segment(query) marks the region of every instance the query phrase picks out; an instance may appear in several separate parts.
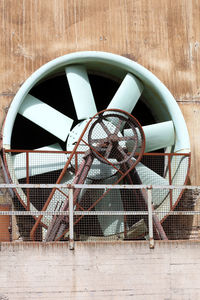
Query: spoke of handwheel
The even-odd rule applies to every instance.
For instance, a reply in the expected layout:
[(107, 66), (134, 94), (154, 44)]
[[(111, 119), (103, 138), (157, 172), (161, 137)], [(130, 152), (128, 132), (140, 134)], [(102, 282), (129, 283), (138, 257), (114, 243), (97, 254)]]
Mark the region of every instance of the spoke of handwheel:
[(107, 127), (103, 122), (102, 120), (100, 123), (99, 123), (107, 134), (109, 136), (111, 133)]
[(122, 137), (118, 137), (118, 141), (126, 141), (133, 140), (137, 140), (137, 137), (136, 136), (132, 136), (128, 137), (129, 136), (125, 137), (124, 136)]
[(93, 144), (94, 143), (98, 143), (99, 144), (104, 143), (108, 141), (108, 136), (107, 138), (97, 139), (91, 139), (91, 143)]
[(107, 160), (109, 156), (113, 146), (112, 147), (112, 143), (110, 143), (107, 148), (106, 150), (105, 157)]
[(117, 124), (115, 129), (114, 134), (118, 134), (116, 133), (120, 132), (120, 128), (122, 124), (123, 121), (124, 123), (124, 120), (119, 119), (118, 123)]
[(127, 155), (122, 147), (118, 144), (117, 148), (119, 151), (123, 156), (123, 157), (127, 157)]

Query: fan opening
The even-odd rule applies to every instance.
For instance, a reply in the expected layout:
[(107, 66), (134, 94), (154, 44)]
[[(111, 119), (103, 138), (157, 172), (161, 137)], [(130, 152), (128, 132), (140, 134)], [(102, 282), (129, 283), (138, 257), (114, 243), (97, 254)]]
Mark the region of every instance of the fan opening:
[[(74, 120), (73, 127), (74, 127), (80, 122), (77, 118), (69, 87), (67, 80), (65, 75), (61, 75), (49, 79), (40, 83), (32, 88), (30, 94), (34, 96)], [(11, 149), (35, 149), (58, 142), (65, 151), (66, 149), (66, 144), (45, 130), (18, 114), (15, 121), (11, 141)], [(97, 107), (97, 111), (101, 111), (107, 107), (118, 88), (121, 83), (112, 79), (98, 75), (90, 74), (89, 77)], [(134, 109), (134, 117), (139, 121), (142, 126), (152, 124), (156, 122), (150, 110), (141, 98)]]

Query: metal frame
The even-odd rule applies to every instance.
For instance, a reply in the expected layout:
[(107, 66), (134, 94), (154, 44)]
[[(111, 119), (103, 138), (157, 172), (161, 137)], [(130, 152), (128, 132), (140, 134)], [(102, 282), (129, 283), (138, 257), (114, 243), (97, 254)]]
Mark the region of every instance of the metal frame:
[[(16, 184), (11, 184), (8, 186), (13, 188), (20, 202), (22, 203), (26, 210), (30, 210), (29, 189), (35, 185), (29, 185), (29, 174), (27, 170), (26, 175), (27, 173), (26, 185), (21, 184), (15, 185)], [(29, 162), (28, 153), (61, 153), (70, 154), (70, 157), (65, 166), (63, 170), (67, 169), (68, 166), (74, 154), (77, 159), (79, 154), (83, 154), (85, 152), (75, 152), (76, 148), (73, 152), (65, 151), (47, 151), (35, 150), (37, 151), (31, 150), (8, 150), (4, 149), (3, 154), (11, 152), (16, 153), (25, 152), (27, 157), (26, 162)], [(191, 157), (190, 153), (143, 153), (143, 156), (168, 156), (168, 167), (170, 170), (170, 161), (172, 156), (187, 156), (189, 160), (189, 164), (185, 181), (185, 185), (187, 183), (190, 165)], [(51, 195), (53, 195), (54, 191), (61, 188), (66, 187), (66, 185), (59, 184), (60, 181), (65, 171), (63, 171), (62, 171), (56, 183), (56, 189), (54, 184), (37, 184), (37, 187), (42, 187), (47, 186), (52, 188), (52, 192), (50, 196), (47, 200), (43, 207), (42, 212), (46, 210), (51, 200)], [(18, 195), (16, 188), (19, 187), (25, 187), (28, 192), (27, 195), (27, 205), (26, 207), (21, 199), (19, 193)], [(31, 233), (31, 237), (34, 241), (34, 235), (37, 228), (40, 223), (45, 228), (47, 228), (46, 225), (41, 222), (42, 214), (37, 217), (33, 214), (34, 219), (35, 218), (36, 222)], [(90, 210), (106, 195), (113, 186), (111, 185), (106, 185), (106, 191), (90, 208)], [(120, 172), (121, 177), (114, 186), (114, 188), (117, 188), (117, 184), (133, 169), (135, 165), (134, 165), (124, 173)], [(174, 205), (171, 206), (171, 210), (174, 210), (180, 199), (184, 191), (187, 186), (178, 187), (182, 189), (178, 198)], [(69, 188), (73, 186), (73, 188), (87, 188), (89, 185), (74, 184), (69, 186)], [(138, 185), (138, 189), (149, 189), (153, 188), (151, 186), (143, 185)], [(89, 188), (94, 188), (98, 186), (98, 188), (103, 188), (105, 185), (90, 185)], [(163, 218), (160, 222), (160, 225), (165, 220), (170, 213), (170, 210)], [(83, 213), (76, 222), (77, 223), (84, 217)], [(118, 186), (123, 189), (127, 186), (123, 184)], [(7, 170), (7, 174), (10, 175), (7, 165), (5, 165)], [(163, 190), (166, 186), (160, 186)], [(169, 189), (171, 196), (172, 192), (172, 189)], [(131, 184), (127, 185), (130, 190)], [(169, 176), (169, 187), (171, 183)], [(134, 188), (137, 188), (137, 185), (133, 185)], [(81, 140), (82, 135), (79, 139)], [(78, 142), (76, 147), (78, 147)], [(11, 181), (11, 175), (10, 178)], [(123, 215), (126, 216), (126, 214)], [(27, 168), (28, 170), (28, 165)], [(6, 160), (5, 161), (6, 164)]]
[[(80, 184), (69, 185), (61, 184), (0, 184), (0, 189), (11, 189), (19, 187), (22, 188), (43, 188), (41, 189), (50, 188), (56, 188), (67, 187), (69, 190), (69, 211), (60, 211), (55, 214), (63, 216), (69, 216), (69, 223), (70, 227), (69, 234), (69, 249), (72, 250), (74, 249), (74, 233), (73, 229), (75, 224), (74, 219), (74, 215), (130, 215), (148, 215), (149, 233), (149, 244), (150, 250), (154, 248), (153, 215), (158, 215), (158, 212), (152, 210), (152, 190), (162, 188), (172, 190), (177, 189), (200, 190), (200, 186), (175, 186), (171, 185), (163, 186), (155, 185), (151, 186), (147, 185), (114, 185)], [(148, 211), (110, 211), (80, 211), (74, 210), (73, 203), (73, 193), (74, 189), (78, 188), (83, 188), (98, 189), (99, 187), (103, 187), (109, 189), (121, 189), (123, 186), (123, 189), (144, 189), (147, 191), (148, 199)], [(54, 215), (55, 212), (45, 211), (0, 211), (0, 215), (18, 216), (23, 215), (31, 216), (35, 216)], [(200, 211), (170, 211), (168, 215), (181, 216), (200, 215)]]
[[(116, 112), (120, 114), (124, 114), (130, 121), (132, 117), (135, 123), (135, 118), (130, 114), (121, 110), (117, 109), (108, 109), (100, 112), (93, 116), (86, 125), (81, 134), (72, 152), (66, 151), (58, 151), (26, 150), (17, 150), (3, 149), (3, 156), (6, 170), (11, 182), (12, 182), (12, 178), (9, 172), (6, 160), (6, 153), (18, 153), (22, 152), (26, 153), (26, 178), (27, 204), (25, 205), (19, 194), (15, 188), (15, 192), (18, 198), (26, 210), (30, 210), (30, 206), (29, 189), (28, 185), (29, 183), (29, 153), (63, 153), (70, 154), (56, 182), (56, 185), (60, 183), (73, 157), (75, 157), (75, 168), (77, 171), (75, 178), (74, 184), (82, 184), (85, 180), (93, 160), (92, 151), (96, 152), (97, 156), (101, 156), (101, 160), (105, 160), (105, 162), (110, 164), (113, 168), (117, 170), (121, 176), (113, 185), (115, 186), (131, 172), (135, 167), (137, 163), (141, 160), (143, 156), (168, 156), (169, 184), (170, 185), (172, 184), (171, 167), (171, 156), (185, 156), (189, 157), (189, 165), (190, 167), (190, 153), (148, 153), (144, 154), (145, 144), (145, 138), (143, 130), (141, 126), (137, 120), (137, 122), (142, 135), (141, 151), (135, 155), (134, 154), (135, 160), (134, 162), (130, 160), (127, 164), (124, 164), (124, 169), (120, 170), (103, 156), (100, 153), (84, 140), (84, 136), (87, 130), (92, 123), (93, 119), (96, 122), (98, 116), (103, 114), (105, 112)], [(78, 148), (81, 141), (87, 144), (90, 150), (83, 160), (78, 171)], [(158, 235), (162, 239), (167, 239), (161, 224), (164, 219), (160, 220), (153, 214), (154, 228)], [(34, 240), (36, 231), (39, 224), (47, 228), (42, 222), (42, 216), (38, 216), (38, 218), (34, 217), (36, 221), (31, 231), (30, 235), (32, 240)], [(53, 188), (41, 211), (46, 210), (57, 188)], [(111, 189), (107, 189), (90, 207), (88, 211), (92, 210), (97, 204)], [(172, 199), (172, 192), (170, 189), (170, 210), (174, 209), (180, 199), (182, 194), (181, 192), (175, 204), (173, 206)], [(145, 192), (143, 188), (141, 189), (142, 197), (146, 206), (149, 206), (147, 197)], [(64, 210), (69, 210), (69, 198), (66, 194), (66, 199), (64, 205)], [(75, 191), (73, 205), (77, 203), (77, 198), (81, 189)], [(61, 235), (56, 238), (56, 240), (60, 240), (70, 229), (66, 229)], [(82, 215), (75, 221), (75, 225), (82, 219), (84, 215)], [(126, 233), (126, 216), (124, 216), (125, 226), (125, 235)], [(185, 183), (186, 183), (189, 171), (189, 167), (188, 168)], [(131, 178), (129, 178), (130, 184), (133, 184)], [(166, 212), (165, 218), (168, 214)], [(87, 159), (91, 156), (91, 159)], [(56, 223), (56, 216), (53, 220), (55, 219)]]
[[(41, 79), (46, 78), (51, 74), (63, 71), (68, 66), (78, 63), (89, 68), (92, 63), (93, 67), (93, 70), (100, 70), (104, 73), (111, 76), (115, 74), (116, 78), (121, 80), (125, 74), (131, 73), (141, 81), (145, 88), (144, 93), (150, 91), (150, 97), (147, 97), (152, 109), (156, 111), (158, 104), (166, 108), (163, 113), (160, 109), (160, 112), (164, 120), (172, 120), (175, 128), (176, 138), (174, 144), (174, 152), (190, 152), (190, 147), (189, 138), (185, 122), (180, 110), (175, 100), (166, 87), (150, 72), (138, 64), (120, 56), (103, 52), (88, 52), (79, 52), (60, 57), (50, 62), (43, 66), (27, 79), (20, 89), (12, 102), (5, 120), (4, 129), (2, 132), (3, 141), (2, 146), (7, 149), (10, 149), (11, 145), (11, 136), (14, 123), (16, 116), (19, 111), (21, 105), (32, 87), (38, 83)], [(172, 192), (170, 189), (170, 210), (174, 209), (180, 199), (181, 194), (175, 198), (176, 202), (173, 204)], [(27, 198), (24, 204), (21, 198), (21, 203), (26, 205), (25, 209), (30, 210), (29, 188), (27, 186)], [(27, 171), (26, 182), (29, 185), (29, 172), (28, 168), (29, 162), (29, 153), (26, 152)], [(47, 208), (55, 191), (54, 187), (42, 210)], [(70, 155), (70, 159), (75, 155), (75, 168), (77, 172), (77, 153), (75, 148)], [(67, 162), (56, 183), (60, 183), (61, 180), (68, 166), (68, 162)], [(170, 156), (168, 158), (169, 180), (170, 185), (172, 182), (171, 173)], [(122, 174), (121, 178), (114, 184), (117, 184), (130, 172), (131, 168)], [(32, 235), (34, 239), (34, 231), (42, 220), (38, 217)], [(20, 201), (20, 196), (16, 189), (15, 191)], [(6, 165), (8, 176), (9, 176), (8, 166)], [(109, 70), (113, 68), (113, 73)], [(188, 173), (185, 179), (187, 180)], [(10, 179), (12, 183), (11, 176)]]

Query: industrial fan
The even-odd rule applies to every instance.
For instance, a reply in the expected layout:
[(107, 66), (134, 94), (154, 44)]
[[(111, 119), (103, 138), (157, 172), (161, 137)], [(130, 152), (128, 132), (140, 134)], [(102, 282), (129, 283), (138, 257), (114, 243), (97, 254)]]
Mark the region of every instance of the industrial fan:
[[(122, 179), (128, 179), (129, 183), (133, 184), (135, 176), (141, 184), (140, 176), (136, 168), (136, 166), (141, 159), (144, 151), (145, 141), (144, 133), (139, 123), (134, 117), (123, 111), (114, 109), (116, 110), (106, 110), (95, 115), (87, 124), (63, 170), (61, 175), (64, 175), (75, 151), (81, 146), (81, 142), (88, 146), (84, 154), (82, 163), (81, 163), (73, 182), (75, 184), (81, 184), (85, 183), (91, 169), (95, 173), (100, 170), (94, 159), (98, 159), (101, 163), (109, 165), (116, 172), (114, 177), (110, 171), (113, 187), (117, 184), (121, 183)], [(85, 205), (92, 199), (87, 211), (93, 209), (97, 210), (115, 211), (119, 211), (119, 206), (123, 212), (127, 207), (127, 202), (133, 202), (133, 196), (131, 201), (125, 201), (119, 191), (113, 195), (112, 191), (108, 188), (98, 197), (96, 192), (90, 191), (85, 198), (83, 192), (81, 196), (81, 189), (76, 188), (73, 197), (73, 206), (79, 208), (86, 209)], [(115, 236), (119, 237), (119, 233), (124, 238), (136, 237), (139, 234), (144, 234), (146, 229), (140, 227), (145, 224), (139, 224), (129, 220), (123, 216), (115, 215), (106, 217), (98, 216), (99, 221), (103, 236)], [(58, 240), (63, 237), (69, 230), (69, 218), (65, 216), (59, 216), (55, 215), (48, 229), (45, 240), (47, 241)], [(168, 239), (161, 225), (158, 217), (154, 214), (153, 218), (155, 229), (160, 239)], [(144, 204), (148, 205), (147, 193), (142, 189), (138, 191)], [(69, 206), (69, 200), (67, 196), (61, 210), (68, 210)], [(75, 225), (81, 220), (84, 215), (75, 218)], [(126, 145), (131, 140), (131, 150), (129, 144), (129, 152)], [(49, 199), (54, 197), (53, 192)], [(102, 176), (106, 173), (101, 174), (101, 182), (102, 182)], [(128, 129), (129, 135), (125, 134)], [(96, 235), (94, 238), (99, 239)], [(40, 223), (38, 219), (36, 223)]]
[[(151, 155), (149, 164), (142, 160), (135, 167), (141, 183), (153, 185), (183, 184), (186, 182), (189, 168), (190, 143), (185, 121), (175, 100), (166, 87), (150, 72), (138, 64), (126, 58), (113, 54), (101, 52), (77, 52), (60, 57), (43, 66), (27, 79), (18, 92), (12, 102), (5, 120), (3, 131), (3, 153), (5, 168), (10, 181), (15, 183), (22, 182), (28, 177), (31, 182), (48, 182), (49, 178), (56, 177), (56, 182), (85, 127), (94, 115), (103, 109), (119, 109), (132, 115), (141, 122), (146, 142), (145, 153), (159, 152), (163, 154), (163, 158), (155, 163), (157, 155)], [(159, 212), (158, 218), (161, 222), (175, 206), (180, 198), (182, 191), (177, 190), (170, 193), (165, 190), (153, 190), (153, 203), (157, 212)], [(102, 163), (94, 154), (94, 163), (87, 175), (86, 179), (89, 183), (98, 181), (103, 184), (109, 184), (115, 182), (117, 176), (115, 168), (111, 168), (109, 164)], [(99, 222), (103, 236), (118, 234), (124, 231), (124, 219), (112, 217), (104, 223), (99, 217)], [(76, 170), (83, 158), (88, 146), (84, 144), (77, 149), (81, 154), (74, 158), (59, 183), (73, 183)], [(52, 211), (61, 210), (68, 193), (67, 189), (54, 191), (49, 204), (45, 209)], [(38, 204), (36, 198), (28, 204), (26, 191), (16, 187), (15, 191), (18, 198), (25, 208), (33, 211), (42, 209), (45, 202)], [(118, 206), (112, 210), (124, 210), (123, 203), (120, 191), (115, 190), (106, 196), (99, 204), (98, 210), (107, 210), (113, 196), (117, 199)], [(132, 128), (124, 127), (122, 122), (123, 137), (128, 137), (121, 142), (121, 148), (127, 147), (127, 152), (136, 151), (132, 137), (133, 133)], [(43, 216), (40, 223), (43, 227), (43, 240), (45, 238), (48, 228), (52, 221), (52, 216)], [(114, 115), (108, 116), (106, 122), (115, 130), (117, 126)], [(96, 147), (95, 141), (90, 137), (87, 142)], [(112, 146), (103, 155), (108, 158)], [(154, 166), (157, 162), (161, 165), (159, 172)], [(167, 163), (164, 153), (169, 154)], [(138, 134), (138, 129), (134, 131)]]

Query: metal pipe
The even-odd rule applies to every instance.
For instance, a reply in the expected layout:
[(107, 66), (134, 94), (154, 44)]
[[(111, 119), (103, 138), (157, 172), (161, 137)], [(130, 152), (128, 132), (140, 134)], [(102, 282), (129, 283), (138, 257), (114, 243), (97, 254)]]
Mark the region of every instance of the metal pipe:
[(148, 189), (147, 191), (148, 199), (148, 218), (149, 234), (149, 245), (150, 249), (153, 249), (154, 248), (154, 244), (153, 229), (153, 224), (152, 207), (152, 189)]
[(111, 184), (61, 184), (37, 184), (39, 183), (33, 184), (1, 184), (0, 182), (0, 189), (4, 189), (11, 188), (11, 189), (16, 188), (43, 188), (41, 189), (49, 188), (53, 188), (57, 189), (62, 188), (72, 188), (76, 189), (76, 188), (80, 189), (84, 188), (95, 189), (104, 189), (102, 188), (111, 189), (150, 189), (148, 188), (155, 189), (186, 189), (191, 190), (200, 189), (200, 186), (179, 185), (147, 185), (143, 184), (139, 185), (133, 185), (121, 184), (123, 185), (115, 184), (117, 185)]
[[(173, 184), (172, 183), (171, 168), (171, 156), (168, 156), (168, 163), (169, 177), (169, 185)], [(170, 196), (170, 210), (171, 210), (173, 205), (172, 190), (171, 189), (169, 190)]]
[[(29, 152), (26, 152), (26, 183), (29, 184)], [(27, 203), (27, 209), (29, 212), (30, 208), (30, 195), (29, 191), (30, 192), (29, 188), (26, 189)]]
[[(148, 215), (148, 211), (98, 211), (80, 211), (76, 210), (78, 211), (74, 211), (74, 215), (83, 215), (83, 216), (87, 215), (98, 216), (98, 215), (103, 216), (121, 215), (132, 216)], [(37, 216), (41, 215), (44, 216), (50, 216), (55, 215), (55, 211), (0, 211), (0, 215), (8, 215)], [(200, 211), (171, 211), (170, 210), (169, 215), (176, 216), (191, 216), (200, 215)], [(68, 216), (69, 215), (69, 211), (58, 211), (57, 210), (56, 215), (64, 216)], [(160, 213), (153, 211), (152, 212), (153, 217), (156, 213), (157, 216)], [(160, 212), (161, 215), (164, 212)]]
[(73, 189), (71, 189), (73, 188), (69, 189), (69, 248), (70, 250), (74, 250), (74, 222), (73, 218), (74, 213), (73, 196)]

